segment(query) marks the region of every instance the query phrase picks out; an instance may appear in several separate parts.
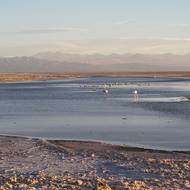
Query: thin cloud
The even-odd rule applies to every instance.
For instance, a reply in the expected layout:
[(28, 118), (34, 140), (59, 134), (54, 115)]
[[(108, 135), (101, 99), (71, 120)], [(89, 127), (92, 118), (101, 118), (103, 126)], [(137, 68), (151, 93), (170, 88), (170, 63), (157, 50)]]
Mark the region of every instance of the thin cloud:
[(168, 26), (173, 27), (190, 27), (190, 24), (184, 23), (180, 23), (182, 24), (171, 24)]
[(130, 20), (122, 20), (115, 23), (117, 25), (123, 25), (135, 22), (137, 20), (133, 19), (128, 19)]
[(186, 41), (190, 42), (190, 38), (159, 38), (157, 39), (168, 41)]
[(38, 29), (22, 30), (18, 31), (15, 33), (22, 34), (48, 34), (55, 33), (70, 32), (84, 32), (88, 31), (87, 29), (83, 28), (78, 28), (70, 27), (66, 27), (68, 28), (56, 29)]
[(122, 40), (146, 40), (150, 41), (148, 40), (153, 41), (157, 40), (166, 41), (179, 41), (190, 42), (190, 38), (177, 38), (167, 37), (155, 38), (157, 37), (153, 38), (149, 37), (151, 38), (135, 38), (123, 37), (119, 37), (121, 38), (117, 38), (115, 39)]

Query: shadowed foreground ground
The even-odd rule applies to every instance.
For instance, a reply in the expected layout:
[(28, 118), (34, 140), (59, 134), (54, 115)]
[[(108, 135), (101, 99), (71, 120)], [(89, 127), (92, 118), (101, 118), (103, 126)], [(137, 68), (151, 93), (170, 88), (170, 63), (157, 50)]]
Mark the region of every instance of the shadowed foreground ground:
[(64, 141), (51, 141), (25, 138), (0, 136), (0, 189), (71, 189), (81, 189), (88, 190), (95, 189), (99, 190), (122, 189), (134, 190), (153, 189), (155, 190), (160, 189), (190, 189), (190, 153), (186, 152), (182, 153), (146, 150), (135, 148), (108, 145), (94, 142)]

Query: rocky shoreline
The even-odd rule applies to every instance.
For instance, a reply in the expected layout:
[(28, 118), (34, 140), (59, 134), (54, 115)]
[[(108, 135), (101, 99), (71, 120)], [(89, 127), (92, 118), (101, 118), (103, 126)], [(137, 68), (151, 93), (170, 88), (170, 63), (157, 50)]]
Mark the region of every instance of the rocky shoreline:
[(114, 189), (118, 190), (123, 189), (133, 190), (154, 189), (154, 190), (161, 189), (190, 189), (190, 152), (171, 152), (151, 150), (121, 146), (111, 145), (95, 142), (50, 140), (16, 137), (0, 136), (0, 190), (11, 189), (57, 189), (78, 189), (91, 190), (95, 189), (100, 190), (109, 190)]

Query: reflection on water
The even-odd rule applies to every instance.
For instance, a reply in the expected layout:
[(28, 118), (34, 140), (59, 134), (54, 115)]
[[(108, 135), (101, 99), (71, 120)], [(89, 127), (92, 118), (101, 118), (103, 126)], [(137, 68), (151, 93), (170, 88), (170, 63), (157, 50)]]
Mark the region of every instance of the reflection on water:
[[(138, 78), (132, 77), (128, 78), (108, 77), (97, 77), (93, 78), (73, 79), (55, 80), (43, 82), (18, 83), (0, 84), (0, 130), (2, 134), (6, 134), (30, 136), (54, 138), (75, 139), (83, 139), (100, 140), (114, 143), (145, 146), (167, 149), (186, 149), (190, 150), (190, 102), (186, 97), (190, 95), (190, 79), (162, 78)], [(133, 91), (138, 88), (138, 101), (134, 101), (134, 96)], [(105, 86), (110, 89), (108, 94), (103, 93), (101, 89)]]

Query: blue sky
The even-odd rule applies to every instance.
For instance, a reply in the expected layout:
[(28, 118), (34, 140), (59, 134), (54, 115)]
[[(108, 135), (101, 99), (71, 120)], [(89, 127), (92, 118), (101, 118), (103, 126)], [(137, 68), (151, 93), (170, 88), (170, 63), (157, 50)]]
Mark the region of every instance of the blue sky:
[(0, 0), (0, 56), (28, 55), (36, 53), (40, 51), (63, 51), (69, 53), (103, 53), (107, 54), (112, 53), (175, 53), (181, 54), (190, 52), (190, 0)]

